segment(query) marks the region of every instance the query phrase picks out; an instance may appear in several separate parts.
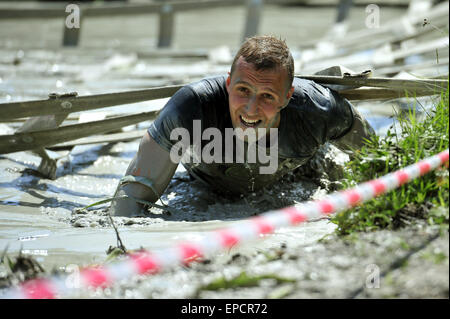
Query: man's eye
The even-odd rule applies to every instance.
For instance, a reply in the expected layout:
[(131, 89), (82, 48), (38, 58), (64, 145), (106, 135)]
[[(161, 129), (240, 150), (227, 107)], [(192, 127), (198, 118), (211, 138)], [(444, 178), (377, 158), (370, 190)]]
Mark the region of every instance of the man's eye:
[(270, 94), (265, 93), (264, 95), (263, 93), (263, 98), (270, 100), (274, 100), (274, 97)]
[(249, 90), (247, 88), (243, 87), (240, 87), (239, 86), (238, 91), (242, 93), (247, 93), (245, 94), (249, 93)]

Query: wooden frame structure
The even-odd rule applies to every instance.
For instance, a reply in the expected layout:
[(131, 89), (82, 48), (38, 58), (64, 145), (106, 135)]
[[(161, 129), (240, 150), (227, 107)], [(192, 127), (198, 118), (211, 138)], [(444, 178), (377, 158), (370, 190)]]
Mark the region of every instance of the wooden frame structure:
[[(159, 16), (158, 25), (159, 33), (157, 47), (162, 48), (171, 46), (175, 30), (175, 17), (177, 12), (182, 12), (214, 8), (236, 6), (246, 6), (247, 13), (242, 34), (242, 40), (257, 34), (259, 27), (264, 4), (301, 4), (311, 6), (336, 6), (339, 1), (319, 0), (310, 1), (306, 0), (301, 1), (297, 0), (154, 0), (155, 2), (136, 4), (119, 4), (115, 3), (91, 4), (78, 4), (80, 19), (80, 28), (69, 28), (64, 23), (63, 46), (75, 46), (79, 43), (82, 20), (88, 17), (94, 17), (156, 14)], [(68, 12), (66, 12), (66, 4), (56, 3), (41, 3), (35, 6), (20, 6), (13, 8), (8, 8), (0, 5), (0, 18), (61, 18), (66, 19)], [(350, 6), (351, 0), (340, 0), (344, 5), (339, 5), (339, 16), (344, 19)], [(404, 6), (408, 1), (400, 0), (392, 0), (390, 1), (375, 1), (377, 3), (392, 6)], [(353, 1), (353, 5), (365, 5), (375, 2), (373, 1), (358, 1)]]

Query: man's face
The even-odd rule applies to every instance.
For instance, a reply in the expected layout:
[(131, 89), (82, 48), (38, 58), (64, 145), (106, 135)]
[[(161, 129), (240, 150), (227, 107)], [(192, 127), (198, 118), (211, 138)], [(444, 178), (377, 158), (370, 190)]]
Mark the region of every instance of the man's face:
[(232, 122), (234, 128), (240, 128), (244, 130), (251, 128), (257, 130), (259, 128), (265, 128), (267, 133), (271, 127), (272, 129), (278, 127), (280, 120), (280, 111), (287, 104), (293, 93), (294, 87), (287, 88), (287, 71), (284, 69), (280, 69), (257, 71), (251, 63), (247, 63), (242, 56), (237, 61), (232, 76), (228, 76), (226, 83), (227, 90), (229, 95), (229, 109)]

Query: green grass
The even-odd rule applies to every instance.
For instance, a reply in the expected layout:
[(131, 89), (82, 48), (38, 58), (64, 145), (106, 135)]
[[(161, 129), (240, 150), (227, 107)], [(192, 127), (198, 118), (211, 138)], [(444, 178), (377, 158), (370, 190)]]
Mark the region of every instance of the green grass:
[[(449, 147), (449, 89), (442, 93), (439, 101), (433, 110), (425, 112), (425, 119), (418, 121), (416, 115), (415, 108), (406, 114), (398, 115), (399, 124), (401, 129), (396, 132), (391, 128), (385, 137), (373, 136), (361, 150), (355, 153), (355, 157), (348, 163), (344, 183), (345, 188), (352, 187), (359, 183), (380, 177), (443, 151)], [(414, 180), (399, 188), (365, 203), (355, 208), (334, 215), (331, 221), (337, 224), (337, 233), (341, 235), (347, 235), (357, 231), (371, 231), (381, 229), (394, 229), (412, 223), (418, 219), (422, 219), (431, 224), (438, 224), (448, 228), (449, 214), (448, 206), (449, 198), (449, 179), (448, 168), (444, 168), (433, 171), (420, 178)]]
[(225, 277), (221, 277), (200, 288), (202, 290), (211, 290), (230, 289), (242, 287), (252, 287), (259, 286), (261, 280), (268, 279), (272, 279), (280, 283), (294, 283), (295, 280), (278, 276), (279, 275), (273, 274), (255, 275), (255, 276), (247, 274), (244, 270), (241, 273), (234, 277), (230, 279), (226, 279)]

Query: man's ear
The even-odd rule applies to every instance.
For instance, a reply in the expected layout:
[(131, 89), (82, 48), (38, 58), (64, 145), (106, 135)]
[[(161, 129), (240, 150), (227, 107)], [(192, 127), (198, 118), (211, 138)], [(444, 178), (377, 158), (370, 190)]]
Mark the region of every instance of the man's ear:
[(292, 96), (294, 92), (294, 87), (292, 86), (289, 90), (286, 97), (288, 101), (289, 99), (290, 101), (290, 99)]
[(230, 72), (228, 72), (228, 76), (226, 80), (226, 88), (229, 93), (229, 88), (231, 81)]
[(294, 87), (292, 86), (289, 90), (286, 96), (286, 101), (285, 106), (284, 104), (281, 108), (280, 106), (280, 110), (286, 107), (289, 103), (289, 101), (292, 96), (294, 91)]

